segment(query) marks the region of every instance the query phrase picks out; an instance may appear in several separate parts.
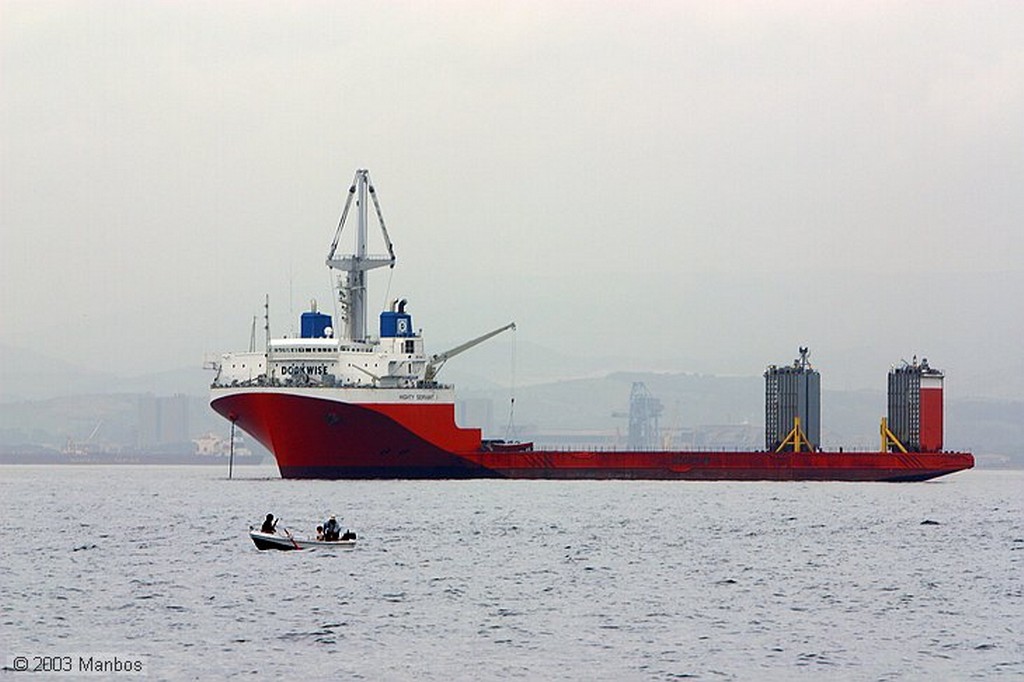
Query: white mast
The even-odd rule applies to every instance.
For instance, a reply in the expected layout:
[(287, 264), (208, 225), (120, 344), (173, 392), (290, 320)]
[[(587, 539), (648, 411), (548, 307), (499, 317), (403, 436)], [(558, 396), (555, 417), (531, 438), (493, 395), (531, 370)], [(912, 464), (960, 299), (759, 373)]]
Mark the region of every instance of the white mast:
[[(341, 303), (341, 314), (344, 319), (343, 338), (360, 341), (366, 340), (366, 271), (387, 265), (394, 268), (395, 260), (394, 250), (389, 238), (374, 188), (369, 179), (368, 170), (362, 169), (356, 171), (326, 263), (329, 267), (347, 273), (343, 283), (339, 280), (339, 299)], [(389, 255), (367, 255), (367, 233), (368, 219), (367, 192), (372, 199)], [(357, 217), (356, 240), (354, 253), (335, 258), (335, 253), (353, 197), (356, 197)]]

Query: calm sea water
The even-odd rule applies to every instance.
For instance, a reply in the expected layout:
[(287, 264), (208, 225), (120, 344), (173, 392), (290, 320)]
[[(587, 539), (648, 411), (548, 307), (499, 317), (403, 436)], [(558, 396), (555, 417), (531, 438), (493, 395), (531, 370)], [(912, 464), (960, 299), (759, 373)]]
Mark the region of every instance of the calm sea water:
[[(969, 471), (924, 484), (478, 481), (390, 482), (302, 482), (278, 480), (274, 468), (245, 467), (230, 481), (223, 470), (198, 467), (0, 467), (0, 471), (0, 512), (3, 522), (0, 602), (0, 679), (39, 678), (12, 670), (14, 656), (100, 655), (141, 659), (149, 679), (253, 679), (484, 680), (841, 679), (860, 680), (1014, 678), (1024, 677), (1024, 472)], [(348, 552), (258, 552), (245, 533), (269, 511), (302, 535), (331, 511), (360, 536), (359, 546)]]

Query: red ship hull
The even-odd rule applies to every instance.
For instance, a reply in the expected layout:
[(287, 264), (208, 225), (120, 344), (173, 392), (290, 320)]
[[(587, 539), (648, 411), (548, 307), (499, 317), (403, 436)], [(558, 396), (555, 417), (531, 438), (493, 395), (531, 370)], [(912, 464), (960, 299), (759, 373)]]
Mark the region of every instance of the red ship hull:
[(211, 400), (212, 408), (257, 439), (275, 455), (282, 477), (301, 479), (441, 479), (470, 478), (567, 479), (903, 481), (921, 481), (974, 467), (972, 454), (953, 452), (798, 452), (775, 453), (760, 451), (588, 451), (488, 450), (478, 430), (456, 427), (453, 403), (403, 404), (388, 402), (356, 404), (280, 391), (227, 391)]

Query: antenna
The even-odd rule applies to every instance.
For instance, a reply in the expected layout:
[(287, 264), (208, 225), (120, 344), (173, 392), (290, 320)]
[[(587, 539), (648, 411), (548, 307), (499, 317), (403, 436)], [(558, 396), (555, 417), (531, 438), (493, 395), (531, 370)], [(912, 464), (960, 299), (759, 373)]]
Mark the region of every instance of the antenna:
[(274, 378), (270, 375), (271, 361), (271, 337), (269, 321), (269, 294), (265, 294), (264, 315), (265, 349), (266, 365), (268, 378)]

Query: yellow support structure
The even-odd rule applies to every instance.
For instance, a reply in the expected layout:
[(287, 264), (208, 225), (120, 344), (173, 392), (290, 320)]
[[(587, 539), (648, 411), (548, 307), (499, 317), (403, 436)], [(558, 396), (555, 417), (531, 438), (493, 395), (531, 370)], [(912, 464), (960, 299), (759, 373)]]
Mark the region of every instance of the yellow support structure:
[(806, 435), (802, 430), (799, 416), (794, 416), (794, 427), (780, 444), (774, 452), (781, 453), (786, 446), (792, 444), (794, 452), (801, 452), (801, 444), (810, 451), (810, 445)]
[(887, 426), (887, 418), (884, 416), (881, 420), (880, 430), (881, 440), (881, 452), (888, 452), (890, 444), (894, 446), (902, 452), (907, 454), (907, 450)]

